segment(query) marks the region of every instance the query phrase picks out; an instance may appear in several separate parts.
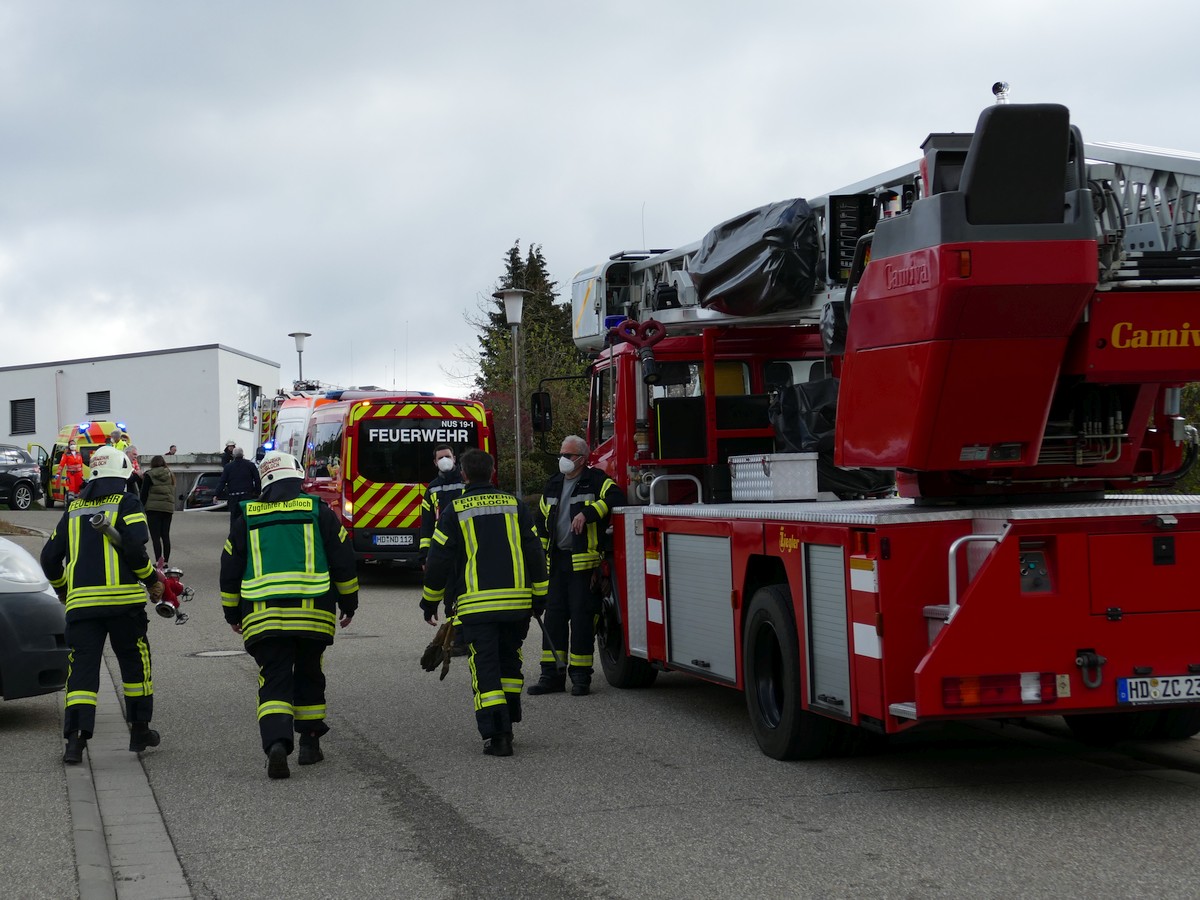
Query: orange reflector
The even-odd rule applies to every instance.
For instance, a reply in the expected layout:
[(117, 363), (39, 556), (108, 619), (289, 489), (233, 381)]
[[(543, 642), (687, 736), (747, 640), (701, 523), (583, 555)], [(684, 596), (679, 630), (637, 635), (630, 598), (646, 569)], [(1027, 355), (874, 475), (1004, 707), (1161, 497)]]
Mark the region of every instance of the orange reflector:
[(958, 273), (960, 277), (970, 277), (971, 273), (971, 255), (969, 250), (960, 250), (958, 253), (959, 260)]
[(950, 707), (993, 706), (1052, 703), (1057, 699), (1056, 678), (1054, 673), (1029, 672), (998, 675), (943, 677), (943, 706)]

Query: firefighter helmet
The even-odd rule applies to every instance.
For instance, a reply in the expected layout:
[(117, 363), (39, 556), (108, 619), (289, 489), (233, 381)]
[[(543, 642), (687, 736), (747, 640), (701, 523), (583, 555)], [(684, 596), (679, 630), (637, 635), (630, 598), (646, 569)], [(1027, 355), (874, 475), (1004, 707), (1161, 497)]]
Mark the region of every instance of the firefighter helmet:
[(128, 479), (133, 472), (132, 465), (126, 453), (111, 446), (104, 446), (96, 449), (91, 455), (90, 462), (91, 478), (102, 478), (115, 477), (123, 480)]
[(289, 478), (299, 479), (303, 478), (303, 471), (297, 459), (290, 454), (280, 451), (271, 451), (265, 455), (259, 467), (260, 477), (263, 484), (268, 485)]

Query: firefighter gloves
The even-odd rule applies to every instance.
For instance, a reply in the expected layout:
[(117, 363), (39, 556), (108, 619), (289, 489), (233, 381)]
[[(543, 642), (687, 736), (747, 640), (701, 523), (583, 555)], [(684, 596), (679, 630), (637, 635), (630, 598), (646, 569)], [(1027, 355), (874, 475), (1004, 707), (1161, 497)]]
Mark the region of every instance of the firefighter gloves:
[(419, 604), (421, 612), (426, 622), (432, 624), (437, 611), (438, 603), (426, 600), (422, 600)]

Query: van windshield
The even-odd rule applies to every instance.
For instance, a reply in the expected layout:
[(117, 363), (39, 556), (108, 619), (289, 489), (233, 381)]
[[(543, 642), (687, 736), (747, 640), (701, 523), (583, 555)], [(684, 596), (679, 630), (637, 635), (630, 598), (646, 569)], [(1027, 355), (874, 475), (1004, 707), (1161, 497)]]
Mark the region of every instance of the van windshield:
[(478, 445), (477, 423), (472, 420), (409, 419), (400, 419), (368, 421), (360, 423), (357, 453), (358, 475), (372, 482), (414, 484), (427, 482), (438, 474), (433, 461), (434, 447), (444, 443), (451, 445), (457, 455)]

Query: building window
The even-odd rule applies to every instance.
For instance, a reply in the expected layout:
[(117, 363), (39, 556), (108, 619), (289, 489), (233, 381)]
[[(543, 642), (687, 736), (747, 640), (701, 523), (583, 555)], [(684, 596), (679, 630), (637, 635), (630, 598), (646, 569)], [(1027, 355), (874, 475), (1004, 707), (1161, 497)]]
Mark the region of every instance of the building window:
[(10, 401), (10, 431), (11, 435), (31, 434), (36, 432), (35, 415), (35, 402), (33, 398)]
[(96, 392), (88, 392), (87, 397), (87, 417), (93, 417), (111, 413), (110, 391), (98, 391)]
[(238, 388), (237, 402), (238, 410), (238, 425), (240, 429), (251, 430), (255, 427), (261, 387), (238, 381)]

